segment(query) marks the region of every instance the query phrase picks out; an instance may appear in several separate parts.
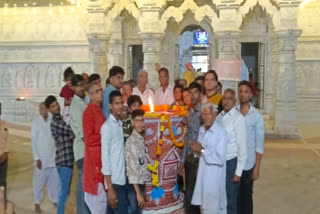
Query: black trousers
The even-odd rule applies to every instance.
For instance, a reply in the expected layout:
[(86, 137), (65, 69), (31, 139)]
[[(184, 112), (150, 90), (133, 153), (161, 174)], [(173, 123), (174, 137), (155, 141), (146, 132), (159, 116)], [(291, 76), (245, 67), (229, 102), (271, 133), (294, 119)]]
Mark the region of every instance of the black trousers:
[(186, 184), (185, 197), (185, 202), (186, 214), (201, 214), (200, 210), (200, 206), (191, 205), (191, 202), (195, 186), (197, 177), (197, 173), (198, 169), (199, 158), (194, 158), (193, 155), (190, 155), (187, 159), (185, 163), (185, 180)]
[(5, 200), (6, 200), (7, 184), (7, 174), (8, 164), (8, 160), (5, 161), (1, 163), (0, 164), (0, 186), (3, 186), (5, 188), (4, 195)]
[(241, 178), (239, 195), (238, 202), (238, 214), (252, 214), (253, 212), (253, 196), (252, 198), (253, 192), (253, 181), (251, 177), (253, 170), (253, 168), (249, 170), (243, 170), (243, 172)]

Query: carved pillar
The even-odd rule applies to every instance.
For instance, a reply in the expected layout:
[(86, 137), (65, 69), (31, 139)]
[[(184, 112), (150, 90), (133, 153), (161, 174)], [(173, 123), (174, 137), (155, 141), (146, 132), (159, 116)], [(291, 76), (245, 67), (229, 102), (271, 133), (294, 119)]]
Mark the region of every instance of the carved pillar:
[[(216, 37), (217, 37), (218, 49), (218, 57), (219, 59), (228, 60), (238, 59), (239, 58), (238, 53), (238, 44), (239, 32), (237, 31), (220, 31), (215, 33)], [(221, 80), (221, 81), (223, 85), (223, 90), (228, 88), (232, 88), (233, 89), (237, 92), (237, 81), (225, 80)]]
[(301, 33), (301, 30), (282, 30), (275, 32), (278, 36), (279, 42), (279, 46), (278, 79), (276, 98), (275, 115), (275, 131), (277, 135), (285, 137), (298, 137), (299, 135), (297, 128), (296, 107), (296, 52), (297, 40)]
[(143, 66), (146, 71), (148, 72), (149, 82), (150, 87), (154, 89), (155, 90), (159, 88), (159, 84), (158, 75), (155, 70), (155, 63), (160, 63), (160, 50), (161, 40), (163, 35), (161, 34), (143, 33), (142, 32), (141, 37), (143, 40), (143, 44), (144, 62)]
[(106, 43), (108, 36), (105, 29), (105, 9), (103, 9), (99, 1), (89, 1), (88, 4), (88, 8), (87, 8), (89, 20), (87, 37), (88, 37), (90, 51), (91, 63), (91, 68), (94, 73), (99, 73), (102, 79), (102, 83), (107, 77), (107, 54), (106, 56), (107, 50), (107, 43)]
[(122, 26), (123, 17), (118, 17), (113, 20), (112, 19), (111, 33), (111, 37), (108, 43), (108, 61), (107, 65), (108, 69), (115, 65), (123, 67), (124, 65), (123, 47), (123, 43)]

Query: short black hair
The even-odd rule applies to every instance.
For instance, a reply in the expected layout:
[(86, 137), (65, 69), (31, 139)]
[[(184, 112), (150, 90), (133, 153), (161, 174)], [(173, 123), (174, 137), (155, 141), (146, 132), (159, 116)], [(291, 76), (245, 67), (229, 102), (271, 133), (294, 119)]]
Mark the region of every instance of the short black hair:
[(72, 79), (72, 83), (71, 81), (72, 86), (77, 86), (78, 83), (82, 81), (84, 81), (84, 77), (83, 76), (79, 74), (75, 74)]
[(109, 73), (109, 78), (113, 76), (115, 76), (119, 74), (124, 75), (125, 73), (122, 67), (118, 66), (112, 66), (114, 67), (110, 68)]
[(44, 103), (47, 108), (49, 108), (52, 103), (56, 101), (57, 101), (56, 97), (52, 95), (50, 95), (45, 99)]
[(216, 72), (214, 71), (216, 70), (210, 70), (204, 74), (204, 80), (206, 76), (206, 75), (211, 74), (213, 74), (217, 82), (218, 80), (218, 76)]
[(217, 84), (218, 85), (220, 85), (222, 89), (222, 85), (222, 84), (219, 80)]
[(193, 88), (197, 89), (201, 94), (202, 90), (202, 86), (198, 83), (194, 81), (194, 82), (191, 83), (189, 87), (189, 91), (191, 89), (195, 89)]
[(113, 91), (112, 91), (109, 96), (109, 104), (110, 104), (114, 101), (115, 97), (122, 97), (123, 95), (117, 90)]
[(132, 95), (128, 98), (127, 103), (128, 107), (129, 107), (135, 103), (138, 102), (141, 107), (142, 103), (141, 98), (137, 95)]
[(144, 116), (145, 112), (145, 111), (141, 109), (138, 109), (134, 110), (131, 114), (131, 118), (134, 119), (137, 117), (142, 116)]
[(123, 85), (123, 86), (126, 85), (130, 86), (131, 88), (131, 92), (133, 90), (133, 86), (132, 85), (129, 81), (125, 81)]
[(166, 76), (169, 76), (169, 72), (167, 68), (162, 67), (163, 68), (160, 68), (158, 72), (160, 75), (160, 72), (164, 72), (168, 75)]
[(185, 88), (184, 88), (182, 92), (183, 94), (183, 92), (187, 92), (190, 93), (189, 89), (191, 88), (189, 87)]
[(64, 82), (65, 81), (70, 77), (73, 77), (74, 76), (74, 72), (72, 68), (71, 67), (67, 67), (64, 72), (63, 74), (64, 78)]
[(178, 84), (177, 83), (174, 87), (173, 91), (176, 91), (174, 90), (178, 88), (181, 89), (182, 92), (184, 89), (184, 87)]
[(89, 76), (89, 80), (88, 83), (90, 83), (99, 79), (101, 79), (100, 75), (96, 73), (94, 73)]
[(245, 85), (250, 88), (250, 89), (252, 93), (252, 87), (250, 83), (248, 81), (244, 80), (240, 82), (238, 88), (239, 88), (243, 85)]
[(136, 81), (132, 79), (128, 80), (128, 81), (131, 85), (132, 88), (136, 87), (137, 85)]

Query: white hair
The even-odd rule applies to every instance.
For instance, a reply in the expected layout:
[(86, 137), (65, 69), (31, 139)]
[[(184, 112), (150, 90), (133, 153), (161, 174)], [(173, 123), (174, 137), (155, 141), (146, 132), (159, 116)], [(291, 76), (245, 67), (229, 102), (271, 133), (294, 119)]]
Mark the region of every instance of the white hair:
[(218, 111), (217, 106), (210, 102), (207, 102), (203, 104), (201, 108), (201, 110), (206, 109), (208, 109), (209, 108), (212, 113)]
[(148, 74), (148, 72), (144, 69), (140, 69), (138, 73), (138, 75), (139, 75), (144, 72)]

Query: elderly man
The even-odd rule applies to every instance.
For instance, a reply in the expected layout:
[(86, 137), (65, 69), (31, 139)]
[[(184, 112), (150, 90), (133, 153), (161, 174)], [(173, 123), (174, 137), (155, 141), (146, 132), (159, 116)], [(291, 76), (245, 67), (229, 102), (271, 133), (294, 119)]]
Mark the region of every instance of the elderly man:
[(100, 84), (93, 82), (88, 86), (88, 92), (91, 100), (83, 114), (83, 128), (85, 147), (85, 153), (83, 173), (83, 190), (85, 193), (85, 201), (89, 208), (92, 214), (96, 214), (105, 213), (107, 208), (107, 194), (105, 190), (104, 183), (104, 178), (101, 172), (102, 163), (101, 162), (101, 136), (100, 131), (102, 126), (105, 121), (101, 106), (103, 97), (103, 92)]
[(226, 214), (226, 204), (227, 206), (225, 185), (226, 173), (226, 157), (228, 138), (226, 130), (221, 123), (215, 122), (217, 110), (215, 105), (208, 102), (202, 105), (201, 116), (203, 120), (203, 126), (201, 126), (199, 133), (198, 141), (194, 141), (189, 144), (193, 152), (200, 157), (197, 178), (192, 200), (192, 205), (200, 205), (202, 214)]
[(236, 97), (234, 89), (225, 89), (222, 100), (223, 110), (217, 118), (217, 121), (222, 122), (227, 131), (229, 139), (227, 147), (226, 180), (227, 202), (227, 214), (237, 214), (237, 203), (239, 192), (241, 175), (244, 168), (245, 163), (246, 159), (246, 127), (244, 118), (239, 111), (236, 110)]
[(138, 78), (138, 86), (133, 88), (132, 96), (133, 95), (138, 95), (141, 99), (143, 104), (148, 105), (149, 103), (148, 99), (149, 99), (150, 96), (153, 102), (154, 100), (154, 92), (150, 89), (147, 88), (148, 80), (148, 75), (147, 71), (146, 71), (142, 69), (142, 70), (139, 71)]
[(40, 203), (42, 199), (44, 186), (46, 185), (49, 198), (56, 206), (58, 199), (59, 183), (59, 179), (57, 170), (55, 162), (55, 154), (56, 150), (52, 136), (50, 128), (50, 124), (52, 120), (52, 115), (48, 114), (48, 110), (43, 101), (39, 106), (40, 116), (34, 119), (32, 123), (32, 145), (33, 155), (35, 163), (34, 175), (33, 180), (33, 189), (35, 205), (35, 212), (41, 212)]
[(157, 73), (159, 74), (160, 88), (156, 91), (155, 96), (155, 104), (158, 105), (171, 105), (174, 101), (173, 92), (173, 88), (170, 84), (169, 86), (169, 73), (168, 69), (164, 68), (160, 68), (159, 72)]

